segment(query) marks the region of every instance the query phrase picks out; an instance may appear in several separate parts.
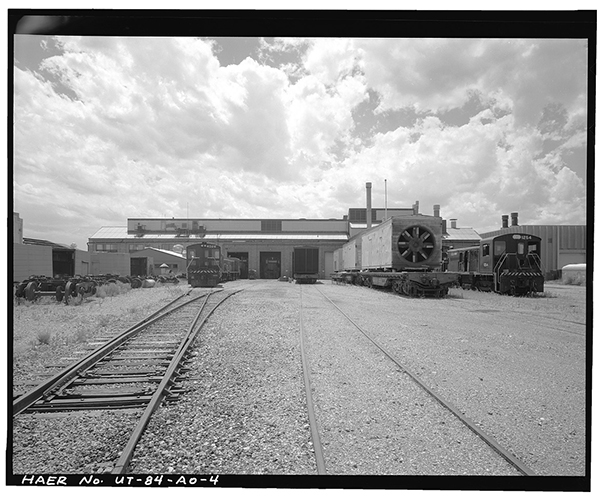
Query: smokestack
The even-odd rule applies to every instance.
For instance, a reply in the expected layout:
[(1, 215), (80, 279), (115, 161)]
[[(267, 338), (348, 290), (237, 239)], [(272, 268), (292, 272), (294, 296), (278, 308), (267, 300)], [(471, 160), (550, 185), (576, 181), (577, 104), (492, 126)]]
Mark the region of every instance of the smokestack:
[(457, 227), (457, 219), (450, 219), (451, 224), (451, 228), (456, 229)]
[(371, 186), (372, 186), (371, 182), (367, 182), (366, 185), (366, 191), (367, 209), (366, 214), (367, 228), (371, 228), (372, 224), (372, 219), (371, 192)]
[(413, 205), (413, 214), (415, 215), (419, 214), (419, 202), (417, 199)]
[(518, 226), (518, 214), (517, 212), (513, 212), (512, 214), (511, 212), (512, 226)]
[(508, 220), (509, 216), (507, 215), (502, 215), (502, 228), (508, 228)]
[(434, 217), (440, 217), (440, 205), (436, 204), (433, 207), (433, 213)]
[(443, 234), (447, 234), (447, 222), (444, 218), (442, 221), (442, 232)]

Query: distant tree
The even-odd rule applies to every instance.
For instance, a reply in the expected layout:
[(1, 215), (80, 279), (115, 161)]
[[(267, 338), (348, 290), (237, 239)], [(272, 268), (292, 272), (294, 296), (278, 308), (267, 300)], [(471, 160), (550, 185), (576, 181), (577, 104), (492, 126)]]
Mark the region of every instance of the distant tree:
[(71, 243), (70, 246), (71, 249), (75, 249), (77, 248), (77, 244), (75, 243)]

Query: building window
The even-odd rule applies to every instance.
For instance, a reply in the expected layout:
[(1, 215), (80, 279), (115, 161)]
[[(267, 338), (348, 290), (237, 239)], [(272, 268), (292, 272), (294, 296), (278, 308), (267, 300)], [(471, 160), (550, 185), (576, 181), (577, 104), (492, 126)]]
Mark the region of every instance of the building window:
[(96, 251), (99, 252), (117, 252), (118, 248), (116, 244), (96, 244)]
[[(367, 221), (367, 208), (349, 208), (349, 221), (352, 222), (363, 223)], [(377, 209), (371, 209), (371, 221), (374, 222), (377, 220)]]
[(139, 251), (144, 249), (145, 245), (143, 244), (129, 244), (129, 252)]
[(280, 220), (262, 220), (261, 223), (261, 231), (264, 232), (281, 232), (282, 230), (282, 221)]

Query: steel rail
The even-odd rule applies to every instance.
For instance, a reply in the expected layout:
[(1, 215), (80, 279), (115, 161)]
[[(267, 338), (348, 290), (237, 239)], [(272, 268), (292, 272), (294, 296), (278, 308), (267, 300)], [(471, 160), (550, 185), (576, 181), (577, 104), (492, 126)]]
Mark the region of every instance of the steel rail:
[(213, 312), (230, 297), (242, 291), (242, 289), (233, 292), (227, 295), (212, 308), (204, 317), (198, 326), (196, 326), (209, 298), (216, 292), (210, 292), (206, 295), (206, 299), (196, 316), (182, 341), (157, 389), (152, 397), (115, 465), (111, 473), (114, 474), (123, 474), (126, 472), (135, 450), (137, 444), (150, 420), (151, 416), (168, 394), (168, 389), (179, 366), (188, 349), (195, 339), (197, 335)]
[(306, 403), (310, 428), (318, 474), (326, 474), (325, 461), (316, 418), (312, 396), (312, 391), (310, 379), (310, 375), (304, 339), (305, 332), (303, 318), (303, 290), (300, 286), (300, 344), (306, 399)]
[(28, 392), (20, 396), (13, 401), (13, 416), (16, 416), (32, 405), (49, 392), (61, 386), (65, 383), (88, 369), (124, 342), (155, 322), (176, 310), (197, 300), (205, 296), (203, 295), (196, 297), (189, 301), (185, 302), (168, 309), (181, 299), (190, 294), (188, 293), (181, 295), (109, 341), (91, 353), (74, 364), (64, 369), (51, 378), (35, 387)]
[(525, 476), (536, 476), (535, 472), (517, 458), (508, 452), (491, 436), (487, 434), (477, 427), (474, 421), (469, 418), (459, 411), (458, 408), (443, 398), (419, 379), (417, 375), (410, 371), (397, 359), (357, 324), (326, 295), (319, 289), (316, 290), (324, 297), (351, 323), (386, 356), (393, 362), (423, 389), (459, 419), (462, 423), (479, 437), (511, 465), (516, 468), (519, 472)]

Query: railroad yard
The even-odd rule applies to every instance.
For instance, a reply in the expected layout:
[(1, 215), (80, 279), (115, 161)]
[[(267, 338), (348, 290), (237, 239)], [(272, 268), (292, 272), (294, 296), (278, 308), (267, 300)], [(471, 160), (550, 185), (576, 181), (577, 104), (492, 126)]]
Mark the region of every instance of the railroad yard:
[[(585, 476), (586, 466), (586, 288), (547, 282), (544, 294), (533, 297), (516, 297), (452, 288), (447, 298), (408, 298), (386, 291), (322, 281), (307, 286), (272, 280), (238, 280), (220, 285), (223, 295), (239, 290), (214, 311), (198, 335), (178, 382), (178, 396), (155, 410), (134, 451), (126, 472), (137, 474), (257, 475), (356, 475)], [(64, 305), (50, 299), (13, 306), (14, 349), (14, 392), (20, 395), (167, 303), (191, 290), (192, 297), (209, 291), (184, 284), (132, 289), (111, 297), (86, 299), (78, 305)], [(111, 473), (140, 414), (137, 408), (59, 412), (22, 412), (13, 418), (12, 470), (16, 474), (85, 474)]]

